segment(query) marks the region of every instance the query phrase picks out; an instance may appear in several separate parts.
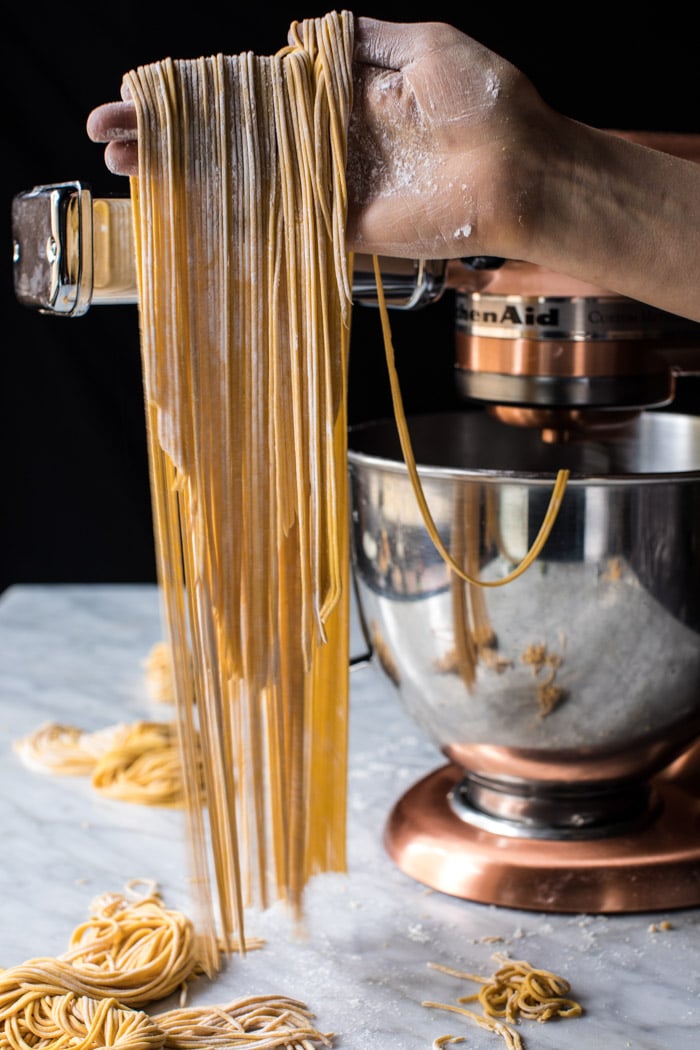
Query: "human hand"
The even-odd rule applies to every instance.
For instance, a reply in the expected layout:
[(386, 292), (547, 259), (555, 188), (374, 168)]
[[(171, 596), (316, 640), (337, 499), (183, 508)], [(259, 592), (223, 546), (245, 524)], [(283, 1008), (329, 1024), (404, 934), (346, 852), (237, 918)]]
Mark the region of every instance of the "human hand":
[(90, 112), (87, 122), (87, 133), (90, 139), (98, 143), (106, 143), (104, 156), (107, 168), (115, 174), (131, 176), (138, 174), (137, 117), (135, 106), (129, 99), (128, 89), (122, 86), (122, 101), (103, 104)]
[(540, 160), (532, 148), (547, 138), (549, 122), (557, 119), (525, 76), (511, 64), (451, 26), (440, 23), (393, 23), (358, 17), (355, 34), (355, 91), (348, 146), (348, 241), (358, 250), (398, 256), (445, 258), (484, 255), (517, 258), (526, 194), (536, 187)]
[[(511, 64), (456, 29), (441, 23), (391, 23), (360, 17), (355, 20), (354, 106), (349, 126), (347, 170), (348, 196), (347, 247), (357, 253), (408, 258), (443, 259), (488, 256), (520, 261), (700, 321), (697, 293), (700, 263), (695, 243), (700, 195), (700, 158), (700, 136), (606, 132), (556, 114), (543, 100), (527, 77)], [(88, 136), (106, 144), (105, 161), (111, 172), (137, 175), (136, 109), (123, 92), (122, 101), (95, 108), (88, 118)]]
[[(513, 232), (521, 233), (527, 153), (523, 127), (531, 128), (549, 112), (528, 79), (512, 65), (452, 27), (441, 23), (392, 23), (361, 17), (355, 20), (354, 104), (349, 129), (347, 171), (349, 203), (347, 248), (360, 252), (415, 258), (451, 258), (482, 255), (515, 257)], [(105, 163), (113, 173), (136, 176), (138, 169), (136, 110), (123, 90), (123, 100), (96, 107), (88, 117), (87, 132), (92, 141), (106, 143)]]

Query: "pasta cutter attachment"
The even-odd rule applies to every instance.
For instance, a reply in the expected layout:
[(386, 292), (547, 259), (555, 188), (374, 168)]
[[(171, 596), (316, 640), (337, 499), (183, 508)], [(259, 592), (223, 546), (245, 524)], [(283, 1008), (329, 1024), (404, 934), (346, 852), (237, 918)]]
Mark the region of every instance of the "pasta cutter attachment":
[[(12, 207), (13, 264), (15, 295), (21, 303), (42, 313), (74, 317), (83, 315), (94, 304), (135, 304), (138, 300), (133, 214), (130, 198), (94, 198), (89, 187), (78, 181), (38, 186), (14, 196)], [(442, 260), (395, 259), (382, 257), (379, 262), (386, 305), (392, 309), (413, 310), (437, 301), (446, 288), (447, 262)], [(353, 261), (352, 295), (354, 303), (378, 306), (372, 256), (356, 254)]]
[(83, 315), (91, 305), (104, 303), (123, 304), (137, 302), (136, 265), (130, 198), (94, 199), (89, 187), (76, 181), (42, 186), (14, 196), (12, 209), (13, 263), (15, 295), (20, 302), (43, 313), (73, 317)]

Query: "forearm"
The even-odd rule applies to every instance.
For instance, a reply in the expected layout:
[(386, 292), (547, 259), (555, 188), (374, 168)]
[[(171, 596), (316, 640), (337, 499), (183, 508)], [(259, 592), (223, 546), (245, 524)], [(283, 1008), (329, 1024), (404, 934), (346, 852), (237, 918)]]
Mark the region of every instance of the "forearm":
[[(448, 259), (484, 255), (525, 262), (698, 321), (700, 316), (700, 136), (646, 135), (647, 146), (632, 140), (632, 133), (609, 133), (582, 125), (550, 109), (526, 76), (511, 64), (452, 27), (437, 23), (392, 24), (360, 17), (356, 24), (354, 106), (348, 134), (348, 248), (361, 253), (417, 258)], [(107, 163), (113, 171), (136, 174), (137, 134), (134, 107), (115, 103), (92, 112), (87, 131), (94, 140), (107, 142)]]
[[(559, 134), (548, 155), (542, 157), (541, 181), (523, 227), (521, 258), (668, 311), (700, 321), (700, 163), (685, 157), (697, 156), (696, 137), (654, 135), (642, 137), (655, 148), (558, 117)], [(683, 153), (683, 157), (674, 156), (665, 150)]]

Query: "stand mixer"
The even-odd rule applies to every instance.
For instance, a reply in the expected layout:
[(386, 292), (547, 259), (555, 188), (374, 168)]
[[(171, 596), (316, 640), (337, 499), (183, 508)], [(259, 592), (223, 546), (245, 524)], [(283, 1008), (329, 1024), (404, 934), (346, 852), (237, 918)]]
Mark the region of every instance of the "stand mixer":
[(500, 588), (481, 589), (458, 581), (434, 549), (418, 510), (392, 421), (364, 424), (350, 431), (355, 580), (365, 632), (377, 659), (396, 686), (406, 709), (449, 760), (400, 798), (386, 826), (386, 848), (402, 870), (435, 889), (483, 902), (536, 910), (618, 912), (700, 904), (700, 753), (695, 742), (700, 728), (700, 552), (695, 524), (700, 508), (700, 419), (652, 410), (672, 402), (678, 377), (698, 371), (700, 327), (535, 267), (508, 262), (493, 271), (484, 291), (461, 290), (455, 267), (457, 388), (480, 410), (411, 419), (411, 437), (425, 495), (443, 541), (471, 575), (492, 581), (504, 576), (528, 551), (542, 522), (558, 469), (572, 471), (561, 508), (543, 552), (522, 576)]
[[(561, 509), (542, 554), (522, 576), (503, 587), (476, 588), (455, 578), (436, 551), (421, 519), (392, 419), (351, 427), (349, 461), (352, 507), (352, 557), (359, 613), (376, 661), (396, 687), (400, 701), (448, 760), (399, 799), (388, 820), (385, 845), (399, 868), (439, 891), (486, 903), (548, 911), (625, 912), (700, 905), (700, 530), (700, 418), (658, 411), (673, 402), (679, 377), (700, 373), (700, 326), (540, 268), (513, 261), (474, 259), (454, 263), (381, 260), (388, 305), (407, 310), (426, 305), (449, 291), (455, 298), (455, 376), (465, 411), (409, 419), (420, 479), (443, 541), (470, 574), (494, 583), (526, 554), (542, 522), (558, 469), (571, 472)], [(80, 182), (34, 188), (14, 201), (15, 289), (19, 301), (44, 312), (77, 317), (93, 304), (136, 301), (129, 201), (95, 201)], [(376, 302), (371, 261), (355, 257), (354, 302)]]

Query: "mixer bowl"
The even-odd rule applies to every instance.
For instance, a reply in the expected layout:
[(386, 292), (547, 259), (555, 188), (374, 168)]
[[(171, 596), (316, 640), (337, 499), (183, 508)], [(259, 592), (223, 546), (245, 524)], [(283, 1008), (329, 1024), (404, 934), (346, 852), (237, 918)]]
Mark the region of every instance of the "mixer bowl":
[(618, 834), (652, 819), (658, 803), (648, 781), (685, 751), (700, 734), (700, 418), (650, 411), (621, 427), (558, 445), (541, 443), (537, 432), (506, 426), (482, 410), (409, 419), (411, 438), (426, 499), (444, 545), (472, 576), (495, 581), (513, 569), (529, 549), (544, 518), (558, 469), (572, 472), (557, 519), (542, 553), (522, 575), (501, 587), (481, 588), (464, 582), (448, 568), (426, 531), (403, 459), (393, 419), (364, 424), (351, 428), (349, 459), (352, 511), (352, 558), (359, 613), (376, 661), (394, 684), (407, 713), (463, 774), (450, 793), (450, 804), (464, 821), (507, 835), (549, 838), (593, 838)]

